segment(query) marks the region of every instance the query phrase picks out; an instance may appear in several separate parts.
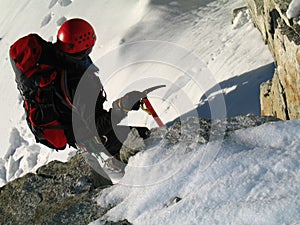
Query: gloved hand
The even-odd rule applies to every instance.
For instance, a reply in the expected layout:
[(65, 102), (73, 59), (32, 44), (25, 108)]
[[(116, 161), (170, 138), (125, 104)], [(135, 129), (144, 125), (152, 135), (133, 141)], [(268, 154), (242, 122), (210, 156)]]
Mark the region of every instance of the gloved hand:
[(127, 112), (133, 110), (137, 110), (140, 108), (141, 100), (146, 97), (146, 94), (142, 92), (137, 91), (133, 91), (126, 94), (121, 98), (116, 101), (115, 104), (117, 104), (117, 107), (121, 109), (122, 111)]

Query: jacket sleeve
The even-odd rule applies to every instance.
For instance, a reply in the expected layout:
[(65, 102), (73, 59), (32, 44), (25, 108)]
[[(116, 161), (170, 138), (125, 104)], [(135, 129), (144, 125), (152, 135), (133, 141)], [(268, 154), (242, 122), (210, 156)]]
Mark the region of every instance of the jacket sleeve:
[(110, 132), (113, 128), (115, 126), (119, 124), (122, 119), (126, 117), (127, 113), (121, 110), (113, 104), (113, 107), (108, 111), (104, 110), (103, 107), (103, 101), (102, 104), (98, 97), (98, 100), (96, 106), (96, 111), (95, 115), (96, 127), (99, 134), (100, 135), (105, 135)]
[[(106, 100), (104, 89), (98, 76), (97, 77), (98, 68), (91, 64), (90, 65), (84, 74), (84, 79), (80, 79), (80, 83), (77, 87), (76, 92), (77, 92), (76, 97), (77, 96), (74, 100), (74, 104), (79, 114), (86, 125), (90, 127), (92, 123), (95, 123), (97, 131), (99, 135), (105, 135), (113, 129), (127, 114), (121, 110), (117, 107), (113, 107), (107, 111), (103, 107), (103, 105)], [(91, 61), (88, 57), (89, 63), (91, 63)], [(96, 105), (92, 103), (96, 101)], [(89, 130), (87, 126), (87, 131)]]

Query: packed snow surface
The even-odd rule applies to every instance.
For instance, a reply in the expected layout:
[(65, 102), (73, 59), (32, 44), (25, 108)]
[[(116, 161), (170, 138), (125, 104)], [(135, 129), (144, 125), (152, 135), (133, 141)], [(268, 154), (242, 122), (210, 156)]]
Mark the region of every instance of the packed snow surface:
[[(221, 142), (211, 142), (204, 144), (181, 142), (171, 147), (167, 147), (163, 140), (157, 145), (131, 158), (124, 177), (119, 183), (104, 191), (98, 199), (100, 205), (114, 207), (107, 213), (108, 219), (115, 221), (121, 220), (125, 218), (134, 224), (227, 224), (298, 224), (300, 220), (300, 197), (299, 193), (300, 187), (300, 137), (299, 130), (300, 120), (285, 122), (274, 122), (257, 127), (239, 130), (232, 133)], [(94, 225), (101, 224), (95, 220)]]

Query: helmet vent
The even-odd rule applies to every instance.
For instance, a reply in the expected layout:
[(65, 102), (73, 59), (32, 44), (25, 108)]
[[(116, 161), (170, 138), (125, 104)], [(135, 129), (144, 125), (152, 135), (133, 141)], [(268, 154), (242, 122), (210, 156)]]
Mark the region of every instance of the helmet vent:
[(60, 43), (59, 47), (61, 51), (68, 53), (77, 53), (85, 50), (92, 47), (95, 43), (96, 39), (96, 36), (93, 27), (86, 21), (82, 19), (78, 18), (74, 18), (66, 21), (62, 24), (58, 32), (57, 36)]

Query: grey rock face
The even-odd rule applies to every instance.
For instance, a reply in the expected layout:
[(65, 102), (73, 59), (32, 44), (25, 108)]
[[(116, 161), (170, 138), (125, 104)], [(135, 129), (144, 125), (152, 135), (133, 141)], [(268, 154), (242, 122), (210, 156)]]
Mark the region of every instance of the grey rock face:
[(230, 132), (240, 129), (245, 128), (258, 126), (271, 121), (278, 121), (278, 119), (274, 117), (261, 117), (249, 114), (245, 116), (238, 116), (224, 120), (214, 120), (192, 117), (191, 117), (186, 120), (177, 122), (165, 133), (165, 138), (167, 143), (174, 144), (178, 143), (182, 141), (185, 143), (190, 144), (196, 142), (204, 144), (215, 139), (222, 139), (227, 137)]
[(0, 189), (0, 215), (0, 224), (85, 224), (95, 220), (103, 215), (107, 210), (98, 206), (94, 199), (94, 197), (100, 194), (102, 189), (112, 184), (110, 180), (105, 179), (93, 171), (79, 154), (71, 159), (68, 163), (54, 161), (38, 169), (37, 174), (28, 174), (25, 176), (9, 183)]

